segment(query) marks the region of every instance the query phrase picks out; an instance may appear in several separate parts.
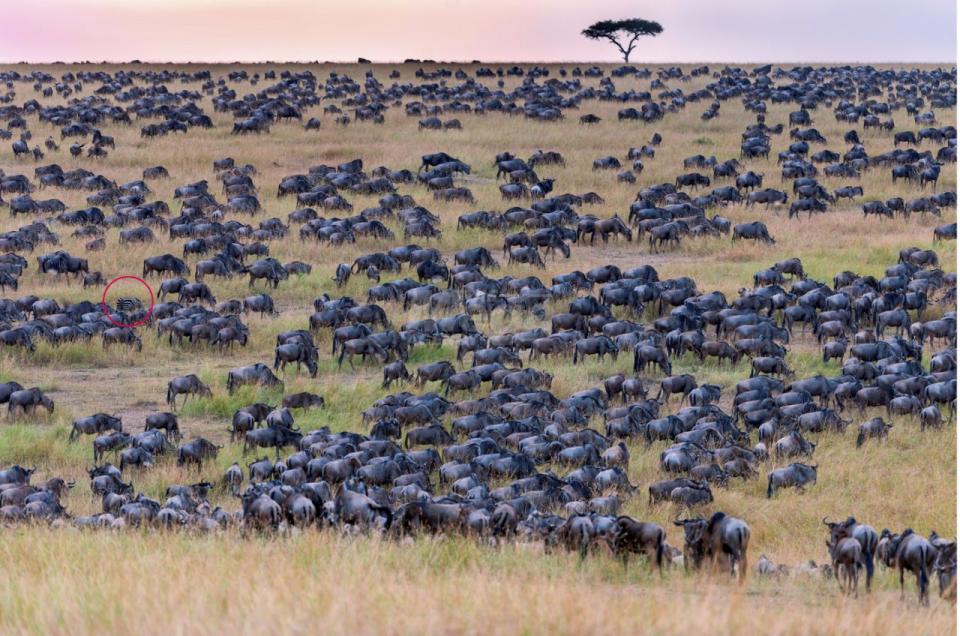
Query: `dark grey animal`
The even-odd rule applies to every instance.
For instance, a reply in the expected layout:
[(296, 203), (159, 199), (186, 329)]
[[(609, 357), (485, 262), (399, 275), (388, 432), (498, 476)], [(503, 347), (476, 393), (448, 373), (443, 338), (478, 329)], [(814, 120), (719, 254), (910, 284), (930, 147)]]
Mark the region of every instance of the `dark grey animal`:
[(236, 368), (228, 372), (226, 385), (229, 394), (232, 394), (241, 386), (252, 384), (269, 387), (278, 387), (282, 390), (284, 385), (282, 381), (273, 374), (269, 367), (262, 363), (255, 363), (255, 364), (243, 367)]
[(779, 488), (794, 487), (803, 491), (807, 485), (815, 485), (817, 480), (817, 466), (798, 463), (793, 463), (786, 467), (772, 470), (768, 476), (767, 498), (771, 498)]
[(917, 534), (909, 528), (899, 535), (892, 535), (886, 548), (885, 564), (889, 567), (896, 567), (899, 573), (901, 592), (901, 598), (904, 593), (904, 573), (910, 570), (917, 578), (918, 594), (920, 603), (926, 606), (929, 602), (929, 591), (930, 575), (934, 571), (938, 554), (936, 548), (925, 538)]
[(684, 556), (684, 563), (699, 569), (705, 560), (711, 561), (716, 567), (722, 558), (726, 557), (731, 575), (739, 575), (740, 582), (744, 582), (748, 568), (747, 552), (749, 545), (750, 533), (749, 526), (742, 520), (729, 516), (722, 512), (717, 512), (708, 520), (703, 518), (675, 520), (674, 524), (683, 528), (685, 541)]
[(874, 569), (874, 563), (879, 541), (879, 536), (875, 529), (866, 524), (858, 523), (854, 517), (848, 517), (844, 522), (828, 522), (825, 516), (822, 521), (830, 530), (830, 538), (828, 542), (828, 548), (830, 543), (836, 544), (846, 538), (852, 538), (860, 544), (864, 567), (866, 571), (866, 591), (870, 592)]
[(173, 378), (168, 384), (166, 399), (167, 404), (172, 408), (176, 406), (175, 402), (177, 395), (186, 395), (188, 400), (190, 395), (198, 395), (202, 397), (212, 398), (212, 392), (210, 387), (206, 385), (194, 374)]

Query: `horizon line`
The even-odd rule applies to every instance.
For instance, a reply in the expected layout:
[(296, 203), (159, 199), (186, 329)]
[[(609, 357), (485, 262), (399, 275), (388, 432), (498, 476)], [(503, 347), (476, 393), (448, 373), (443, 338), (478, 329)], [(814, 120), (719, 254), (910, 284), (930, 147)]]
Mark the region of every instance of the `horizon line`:
[(617, 66), (710, 65), (714, 64), (735, 65), (836, 65), (853, 66), (882, 64), (887, 65), (948, 65), (957, 66), (957, 60), (922, 61), (916, 60), (770, 60), (763, 61), (751, 60), (704, 60), (643, 62), (637, 61), (625, 62), (621, 61), (585, 60), (529, 60), (507, 59), (474, 60), (458, 59), (406, 58), (402, 60), (367, 60), (360, 63), (359, 59), (351, 60), (192, 60), (188, 61), (166, 60), (143, 60), (135, 58), (127, 60), (58, 60), (35, 61), (21, 60), (16, 61), (0, 60), (0, 65), (7, 66), (42, 65), (186, 65), (232, 65), (244, 64), (255, 65), (278, 64), (315, 65), (377, 65), (448, 64), (483, 65), (487, 64), (560, 65), (567, 64)]

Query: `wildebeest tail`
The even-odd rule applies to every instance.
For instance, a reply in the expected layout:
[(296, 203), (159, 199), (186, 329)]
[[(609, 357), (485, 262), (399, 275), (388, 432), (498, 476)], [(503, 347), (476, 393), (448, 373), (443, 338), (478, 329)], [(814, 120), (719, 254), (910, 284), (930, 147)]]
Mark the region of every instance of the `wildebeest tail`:
[(929, 575), (927, 570), (928, 552), (932, 548), (927, 545), (921, 546), (920, 563), (920, 571), (918, 577), (918, 582), (921, 600), (927, 598), (927, 590), (929, 586)]
[(384, 514), (386, 518), (385, 527), (385, 531), (390, 529), (394, 519), (393, 510), (387, 506), (375, 505), (370, 507), (375, 510)]
[(589, 532), (583, 527), (577, 527), (575, 535), (576, 536), (568, 537), (574, 539), (569, 543), (577, 545), (579, 557), (581, 561), (585, 559), (589, 548), (590, 538)]
[(865, 440), (865, 432), (862, 430), (860, 430), (857, 437), (856, 442), (856, 447), (860, 448)]
[(168, 383), (168, 388), (166, 398), (167, 403), (169, 404), (173, 404), (173, 398), (174, 400), (173, 392), (173, 388), (172, 383)]
[(874, 574), (874, 557), (877, 547), (877, 541), (874, 534), (870, 534), (867, 538), (867, 544), (864, 548), (863, 553), (864, 561), (868, 585)]
[(748, 570), (748, 559), (747, 554), (749, 539), (749, 532), (744, 526), (737, 529), (737, 535), (739, 554), (739, 579), (743, 580)]
[(657, 540), (656, 553), (655, 558), (658, 569), (662, 569), (663, 560), (665, 552), (665, 531), (661, 530), (658, 536)]
[(768, 485), (767, 492), (766, 494), (767, 498), (771, 498), (773, 493), (772, 485), (773, 479), (773, 475), (769, 475), (771, 476), (768, 476)]

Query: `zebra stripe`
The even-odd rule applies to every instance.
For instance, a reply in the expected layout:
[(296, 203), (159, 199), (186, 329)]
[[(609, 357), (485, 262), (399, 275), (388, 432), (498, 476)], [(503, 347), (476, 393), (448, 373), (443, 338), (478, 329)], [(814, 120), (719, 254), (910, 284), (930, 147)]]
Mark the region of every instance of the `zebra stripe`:
[(138, 310), (142, 308), (142, 303), (138, 299), (132, 298), (119, 298), (116, 303), (118, 311), (123, 311), (125, 312)]

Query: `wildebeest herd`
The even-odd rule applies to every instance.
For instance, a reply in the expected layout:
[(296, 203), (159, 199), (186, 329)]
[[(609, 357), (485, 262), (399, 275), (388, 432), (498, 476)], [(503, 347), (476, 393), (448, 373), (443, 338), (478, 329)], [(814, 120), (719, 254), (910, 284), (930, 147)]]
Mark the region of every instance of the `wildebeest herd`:
[[(956, 131), (941, 114), (956, 106), (956, 71), (762, 66), (679, 69), (490, 68), (417, 70), (415, 82), (383, 84), (371, 70), (359, 82), (344, 73), (212, 71), (3, 72), (2, 138), (16, 136), (0, 184), (14, 227), (0, 236), (0, 291), (75, 282), (98, 292), (114, 276), (139, 273), (158, 289), (155, 307), (128, 297), (101, 307), (98, 294), (80, 302), (38, 294), (0, 299), (0, 341), (5, 354), (28, 364), (39, 351), (75, 344), (141, 352), (145, 345), (230, 355), (266, 333), (274, 356), (229, 369), (222, 388), (194, 372), (169, 379), (163, 400), (167, 406), (135, 423), (104, 411), (74, 419), (67, 435), (71, 444), (93, 437), (89, 488), (102, 502), (101, 513), (71, 516), (60, 500), (76, 482), (57, 477), (31, 485), (32, 470), (17, 465), (0, 472), (0, 520), (42, 520), (85, 528), (241, 529), (244, 534), (317, 528), (400, 537), (421, 533), (468, 535), (493, 544), (522, 540), (587, 555), (643, 556), (654, 568), (718, 566), (743, 580), (752, 562), (750, 520), (712, 508), (717, 489), (745, 489), (762, 475), (767, 499), (783, 499), (832, 479), (816, 462), (818, 444), (847, 444), (865, 454), (904, 424), (937, 433), (956, 418), (956, 277), (936, 249), (956, 237), (956, 224), (935, 222), (927, 246), (899, 249), (875, 274), (838, 269), (812, 277), (804, 260), (781, 250), (767, 223), (784, 212), (800, 233), (822, 218), (844, 215), (847, 224), (918, 223), (955, 213), (956, 193), (937, 187), (956, 159)], [(398, 111), (447, 150), (412, 156), (402, 165), (370, 167), (363, 157), (310, 165), (268, 183), (267, 167), (220, 156), (200, 174), (145, 162), (155, 138), (182, 133), (184, 147), (232, 117), (231, 135), (270, 136), (316, 109), (301, 134), (331, 126), (381, 125)], [(627, 208), (594, 215), (608, 204), (599, 192), (560, 193), (569, 157), (556, 150), (504, 148), (479, 164), (460, 155), (455, 137), (491, 118), (518, 118), (546, 127), (601, 101), (624, 103), (614, 124), (649, 141), (590, 160), (591, 171), (616, 171), (616, 187), (637, 190)], [(922, 602), (934, 577), (943, 596), (955, 595), (956, 541), (898, 528), (899, 519), (856, 519), (824, 522), (827, 565), (787, 567), (760, 556), (753, 569), (764, 577), (793, 572), (834, 575), (846, 592), (870, 589), (877, 563), (914, 574)], [(672, 140), (658, 128), (703, 101), (705, 123), (738, 106), (751, 114), (735, 156), (687, 155), (671, 180), (635, 185)], [(377, 361), (382, 397), (366, 405), (352, 430), (302, 429), (295, 421), (334, 407), (315, 391), (286, 391), (290, 374), (329, 379)], [(693, 276), (668, 276), (669, 257), (697, 240), (762, 249), (771, 257), (731, 294), (699, 286)], [(227, 423), (230, 441), (209, 439), (180, 424), (186, 403), (236, 395), (249, 386), (272, 397), (239, 407)], [(161, 499), (136, 490), (132, 478), (163, 462), (200, 474), (227, 445), (247, 458), (229, 465), (220, 480), (170, 485)], [(52, 398), (6, 369), (0, 395), (11, 419), (30, 422), (56, 410)], [(126, 150), (117, 130), (150, 119), (134, 137), (143, 177), (121, 183), (110, 177), (109, 158)], [(637, 496), (675, 511), (675, 529), (620, 513)], [(320, 279), (325, 290), (309, 304), (275, 301), (286, 287)], [(453, 212), (474, 203), (486, 173), (507, 209)], [(107, 254), (135, 247), (143, 256), (136, 272), (111, 271)], [(635, 485), (629, 470), (638, 457), (658, 464), (663, 479)], [(618, 257), (584, 271), (563, 265), (569, 258), (616, 249)], [(558, 369), (587, 367), (574, 391), (553, 392)], [(790, 354), (811, 349), (819, 373), (797, 374)], [(850, 128), (841, 138), (828, 138), (814, 126), (830, 117)], [(741, 376), (723, 385), (702, 380), (714, 368)], [(768, 120), (768, 108), (790, 104), (787, 122)], [(69, 137), (70, 166), (49, 163)], [(76, 207), (38, 194), (42, 190), (85, 201)], [(244, 279), (251, 296), (232, 298), (234, 279)], [(270, 328), (282, 316), (296, 316), (297, 329)], [(318, 255), (314, 262), (280, 259), (293, 251)], [(878, 172), (897, 194), (867, 185)], [(626, 79), (649, 83), (649, 90), (616, 88)], [(586, 112), (576, 120), (592, 127), (604, 119)], [(623, 259), (621, 250), (636, 239), (644, 247)], [(695, 78), (710, 80), (695, 92), (680, 88)], [(32, 134), (56, 129), (40, 147)], [(278, 206), (289, 211), (285, 220), (266, 212)], [(44, 100), (17, 97), (32, 89)]]

